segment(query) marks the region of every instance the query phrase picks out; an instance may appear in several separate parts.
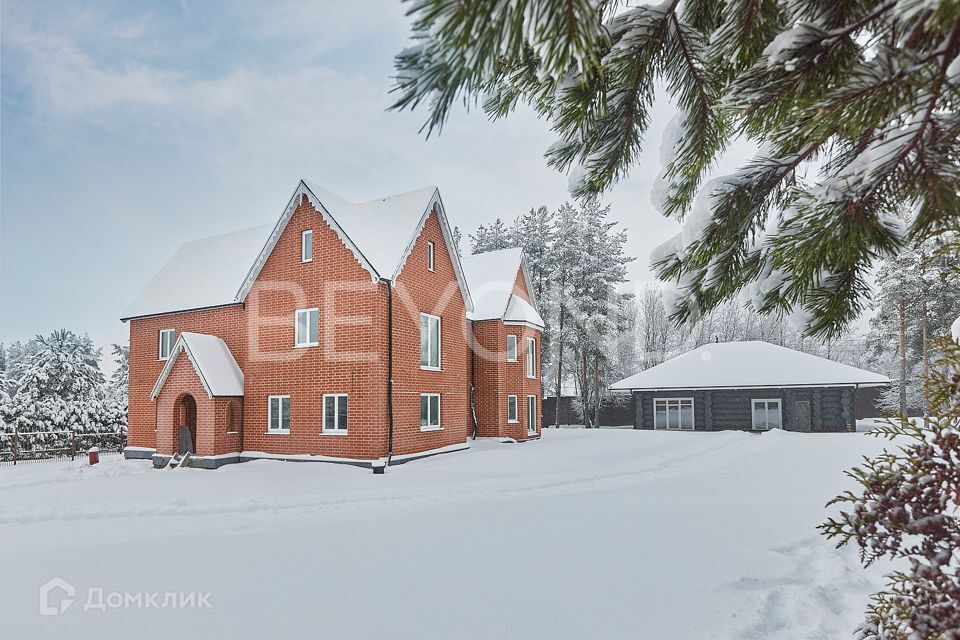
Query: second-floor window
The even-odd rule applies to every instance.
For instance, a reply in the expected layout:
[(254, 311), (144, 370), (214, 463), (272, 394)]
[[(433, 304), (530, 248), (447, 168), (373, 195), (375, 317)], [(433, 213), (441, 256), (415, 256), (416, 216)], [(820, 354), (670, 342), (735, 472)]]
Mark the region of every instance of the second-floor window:
[(517, 336), (512, 334), (507, 335), (507, 362), (517, 362), (518, 358), (517, 347)]
[(314, 346), (318, 344), (318, 308), (305, 309), (297, 310), (295, 316), (295, 347)]
[(526, 357), (526, 374), (528, 378), (536, 378), (536, 338), (528, 337), (526, 341), (527, 342)]
[(158, 360), (167, 360), (171, 354), (175, 341), (175, 329), (160, 329), (158, 337), (158, 341), (159, 345), (158, 350)]
[(428, 242), (427, 249), (428, 249), (427, 264), (429, 270), (434, 272), (435, 268), (435, 262), (434, 264), (435, 257), (435, 246), (433, 242)]
[(306, 230), (302, 232), (301, 243), (301, 261), (304, 263), (311, 262), (313, 255), (313, 230)]
[(439, 370), (441, 361), (441, 352), (440, 348), (441, 334), (441, 321), (440, 317), (429, 314), (422, 313), (420, 316), (420, 360), (421, 368), (426, 369)]

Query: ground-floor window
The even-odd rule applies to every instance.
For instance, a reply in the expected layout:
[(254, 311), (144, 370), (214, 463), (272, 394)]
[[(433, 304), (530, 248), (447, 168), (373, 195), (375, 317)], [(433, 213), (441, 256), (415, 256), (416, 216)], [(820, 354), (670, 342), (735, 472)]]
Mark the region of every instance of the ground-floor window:
[(290, 427), (290, 396), (273, 395), (268, 397), (268, 433), (289, 433)]
[(507, 409), (508, 417), (507, 415), (508, 422), (514, 423), (518, 422), (518, 397), (515, 395), (507, 395)]
[(441, 428), (440, 423), (440, 394), (421, 394), (420, 399), (420, 425), (421, 431), (437, 430)]
[(529, 435), (537, 432), (537, 401), (536, 396), (530, 394), (527, 398), (527, 429)]
[(692, 398), (655, 398), (654, 403), (654, 429), (694, 430), (694, 406)]
[(766, 430), (782, 427), (782, 422), (781, 403), (779, 399), (754, 399), (752, 402), (752, 428), (755, 430)]
[(242, 422), (242, 409), (241, 404), (237, 401), (230, 401), (227, 406), (227, 433), (239, 433)]
[(347, 394), (325, 394), (323, 397), (323, 413), (322, 432), (328, 434), (346, 434), (348, 422), (348, 398)]

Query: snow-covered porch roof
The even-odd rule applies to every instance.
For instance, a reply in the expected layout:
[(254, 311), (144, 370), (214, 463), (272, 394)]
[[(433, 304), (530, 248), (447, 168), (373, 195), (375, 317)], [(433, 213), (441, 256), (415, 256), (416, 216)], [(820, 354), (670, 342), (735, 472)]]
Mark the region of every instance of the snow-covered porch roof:
[(809, 354), (761, 341), (746, 341), (707, 344), (612, 384), (611, 390), (645, 390), (800, 387), (823, 386), (881, 386), (890, 384), (890, 379), (882, 375)]
[(157, 399), (180, 353), (186, 353), (192, 364), (204, 388), (210, 397), (223, 396), (244, 396), (244, 378), (243, 373), (226, 344), (221, 338), (211, 335), (187, 332), (182, 332), (178, 338), (166, 363), (151, 392), (151, 399)]

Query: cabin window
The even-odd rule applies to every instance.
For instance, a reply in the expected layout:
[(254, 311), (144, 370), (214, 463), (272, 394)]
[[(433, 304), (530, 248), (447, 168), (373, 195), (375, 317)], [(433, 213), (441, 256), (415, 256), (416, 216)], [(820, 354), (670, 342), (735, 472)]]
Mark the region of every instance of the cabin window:
[(295, 316), (295, 347), (301, 347), (314, 346), (318, 345), (318, 309), (316, 308), (297, 310)]
[(301, 238), (301, 262), (305, 263), (312, 262), (313, 254), (313, 230), (303, 230)]
[(170, 356), (174, 345), (175, 329), (160, 329), (158, 337), (158, 341), (159, 345), (158, 350), (158, 360), (167, 360)]
[(689, 430), (694, 430), (694, 402), (692, 398), (655, 398), (654, 403), (654, 429)]
[(440, 394), (420, 394), (420, 427), (421, 431), (441, 430), (440, 421)]
[(323, 416), (322, 431), (326, 434), (346, 434), (348, 421), (348, 398), (347, 394), (325, 394), (323, 397)]
[(273, 395), (268, 397), (268, 433), (273, 433), (288, 434), (290, 430), (290, 396)]
[(517, 347), (517, 336), (511, 334), (507, 336), (507, 362), (517, 362), (518, 358)]
[(440, 370), (441, 354), (441, 321), (440, 317), (429, 314), (421, 313), (420, 318), (420, 364), (422, 369), (435, 370)]
[(767, 430), (782, 427), (782, 422), (781, 403), (779, 399), (752, 399), (752, 428), (755, 430)]
[(526, 354), (526, 376), (529, 378), (536, 378), (536, 342), (535, 338), (529, 337), (526, 340), (527, 345)]
[(534, 434), (537, 430), (537, 400), (535, 395), (527, 395), (527, 430), (528, 434)]
[(507, 395), (507, 419), (509, 423), (518, 423), (518, 397), (515, 395)]
[(435, 246), (433, 242), (428, 241), (427, 248), (428, 252), (427, 259), (427, 266), (430, 271), (435, 271)]

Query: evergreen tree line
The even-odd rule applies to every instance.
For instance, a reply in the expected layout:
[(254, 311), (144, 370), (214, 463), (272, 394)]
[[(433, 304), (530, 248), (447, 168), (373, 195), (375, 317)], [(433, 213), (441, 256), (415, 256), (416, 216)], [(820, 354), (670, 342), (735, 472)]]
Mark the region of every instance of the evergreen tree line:
[(942, 340), (950, 335), (950, 325), (960, 312), (960, 231), (947, 231), (932, 236), (884, 261), (877, 273), (875, 304), (876, 314), (872, 319), (868, 340), (871, 362), (877, 371), (888, 375), (894, 383), (881, 397), (881, 407), (888, 412), (912, 415), (928, 415), (929, 407), (924, 395), (924, 385), (931, 375), (931, 362), (942, 359)]
[(70, 431), (87, 434), (119, 434), (127, 427), (127, 393), (129, 362), (129, 347), (112, 344), (116, 369), (108, 380), (100, 368), (102, 349), (96, 346), (88, 335), (81, 336), (64, 328), (45, 336), (38, 335), (25, 343), (15, 342), (6, 347), (0, 344), (0, 449), (11, 449), (14, 430), (21, 434), (37, 434), (18, 438), (18, 447), (22, 450), (64, 447)]

